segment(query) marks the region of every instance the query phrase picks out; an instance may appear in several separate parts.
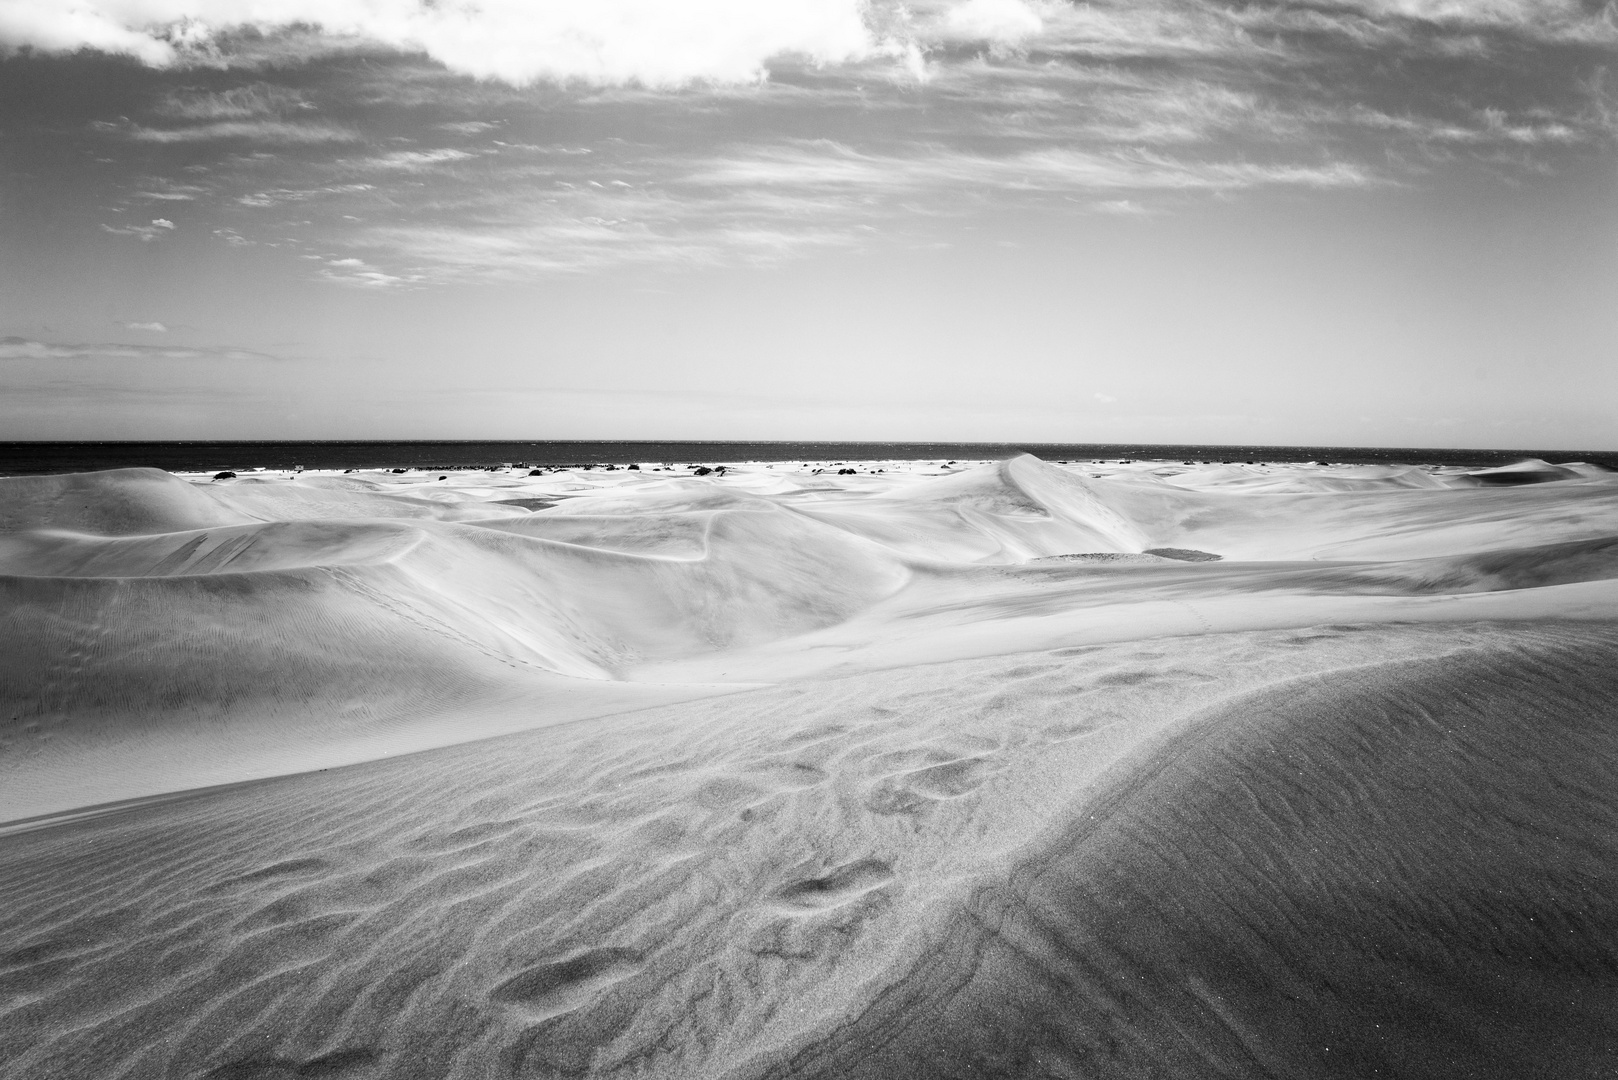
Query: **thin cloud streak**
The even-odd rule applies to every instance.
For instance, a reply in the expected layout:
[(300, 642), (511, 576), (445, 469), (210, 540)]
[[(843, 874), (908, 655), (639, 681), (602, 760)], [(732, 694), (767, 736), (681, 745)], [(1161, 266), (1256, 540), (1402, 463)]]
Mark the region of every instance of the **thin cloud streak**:
[(126, 133), (133, 141), (163, 144), (237, 140), (274, 145), (288, 145), (360, 142), (363, 137), (355, 131), (325, 122), (306, 123), (275, 120), (246, 120), (242, 121), (222, 121), (178, 128), (133, 127)]
[(151, 242), (178, 228), (174, 222), (163, 218), (152, 219), (149, 225), (121, 226), (117, 227), (103, 223), (100, 227), (104, 232), (114, 235), (137, 237), (141, 242)]
[[(11, 336), (0, 338), (0, 361), (46, 361), (72, 363), (95, 361), (131, 362), (178, 361), (279, 362), (279, 358), (264, 353), (229, 347), (157, 346), (108, 343), (48, 343), (22, 337)], [(151, 330), (160, 324), (130, 324), (136, 328)]]

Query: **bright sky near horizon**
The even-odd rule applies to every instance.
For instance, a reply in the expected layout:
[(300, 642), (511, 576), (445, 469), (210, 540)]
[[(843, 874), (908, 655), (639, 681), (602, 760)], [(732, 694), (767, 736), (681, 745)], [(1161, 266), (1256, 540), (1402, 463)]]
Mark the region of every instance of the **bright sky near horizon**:
[(0, 439), (359, 438), (924, 439), (1617, 449), (1618, 379), (1618, 9), (1588, 0), (919, 0), (0, 0)]

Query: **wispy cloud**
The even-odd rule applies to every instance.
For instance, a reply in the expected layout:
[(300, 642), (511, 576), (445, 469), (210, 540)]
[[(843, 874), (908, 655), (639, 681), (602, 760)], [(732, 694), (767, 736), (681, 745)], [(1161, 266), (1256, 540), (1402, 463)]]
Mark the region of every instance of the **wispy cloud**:
[(176, 229), (175, 223), (167, 219), (157, 218), (151, 221), (149, 225), (115, 226), (102, 223), (101, 229), (110, 234), (137, 237), (143, 242), (151, 242)]
[(107, 343), (48, 343), (26, 338), (13, 336), (0, 338), (0, 361), (58, 361), (65, 362), (98, 361), (136, 362), (147, 361), (192, 361), (275, 362), (277, 358), (264, 353), (227, 347), (179, 346), (159, 346)]
[(126, 329), (158, 333), (167, 333), (168, 327), (161, 322), (151, 321), (149, 322), (126, 322), (122, 324)]
[[(642, 265), (754, 264), (855, 244), (937, 242), (941, 222), (1038, 206), (1045, 213), (1155, 218), (1209, 198), (1251, 198), (1266, 190), (1321, 193), (1422, 184), (1463, 169), (1532, 177), (1611, 150), (1618, 135), (1618, 101), (1600, 72), (1618, 57), (1615, 19), (1577, 0), (1345, 0), (1331, 4), (1212, 0), (779, 0), (570, 0), (427, 5), (401, 0), (278, 0), (271, 19), (234, 1), (82, 0), (83, 17), (157, 42), (161, 56), (109, 31), (104, 47), (177, 69), (147, 112), (96, 128), (109, 146), (208, 171), (143, 179), (123, 192), (122, 206), (188, 203), (185, 220), (231, 246), (278, 245), (321, 259), (307, 271), (335, 284), (389, 289), (481, 275), (503, 277)], [(321, 50), (368, 49), (362, 62), (297, 66)], [(148, 241), (166, 231), (154, 224), (104, 228)], [(19, 30), (0, 15), (0, 41), (22, 42)]]
[(258, 81), (246, 85), (218, 91), (207, 91), (190, 88), (179, 88), (168, 93), (155, 110), (163, 116), (179, 120), (210, 122), (276, 116), (316, 109), (305, 92), (293, 87)]
[(254, 192), (237, 197), (236, 202), (244, 206), (263, 208), (291, 202), (302, 202), (325, 197), (356, 194), (375, 190), (375, 185), (364, 183), (350, 183), (324, 185), (319, 187), (298, 189), (282, 188)]
[(426, 151), (398, 151), (357, 163), (355, 168), (409, 171), (418, 171), (449, 163), (468, 160), (476, 155), (462, 150), (450, 148), (440, 148)]
[(1262, 163), (1183, 159), (1145, 150), (1112, 151), (1048, 148), (1001, 157), (955, 152), (906, 157), (889, 154), (864, 154), (847, 147), (821, 142), (768, 148), (730, 161), (719, 162), (692, 179), (699, 183), (746, 189), (764, 186), (856, 188), (902, 195), (930, 189), (963, 193), (988, 189), (1066, 193), (1124, 190), (1190, 190), (1227, 191), (1266, 185), (1286, 185), (1321, 188), (1360, 187), (1379, 182), (1375, 173), (1350, 162), (1302, 163)]
[(166, 144), (236, 140), (276, 145), (290, 145), (328, 143), (348, 143), (361, 141), (362, 136), (353, 130), (328, 122), (303, 122), (262, 119), (222, 121), (175, 128), (133, 127), (128, 130), (127, 137), (139, 142)]
[(502, 122), (473, 120), (469, 121), (448, 122), (437, 124), (438, 129), (463, 135), (471, 136), (498, 129), (503, 126)]

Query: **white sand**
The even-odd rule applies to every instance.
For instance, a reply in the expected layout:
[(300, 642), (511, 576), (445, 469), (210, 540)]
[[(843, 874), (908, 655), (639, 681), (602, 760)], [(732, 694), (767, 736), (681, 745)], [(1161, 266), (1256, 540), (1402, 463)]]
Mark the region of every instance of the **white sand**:
[(1618, 1067), (1618, 476), (1580, 465), (1492, 470), (1037, 462), (1002, 463), (733, 463), (722, 476), (667, 469), (172, 477), (146, 470), (0, 481), (0, 823), (0, 1003), (0, 1076), (1588, 1076)]

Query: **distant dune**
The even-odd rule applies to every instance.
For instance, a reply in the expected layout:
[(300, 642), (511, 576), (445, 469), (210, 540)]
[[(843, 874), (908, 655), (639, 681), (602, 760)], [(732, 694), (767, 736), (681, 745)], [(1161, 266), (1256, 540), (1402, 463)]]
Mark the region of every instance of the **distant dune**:
[(737, 463), (700, 477), (689, 467), (602, 471), (175, 476), (149, 469), (0, 480), (0, 1077), (112, 1077), (1573, 1077), (1618, 1076), (1618, 475), (1537, 461), (1506, 469), (1049, 463), (1026, 456), (990, 463)]

